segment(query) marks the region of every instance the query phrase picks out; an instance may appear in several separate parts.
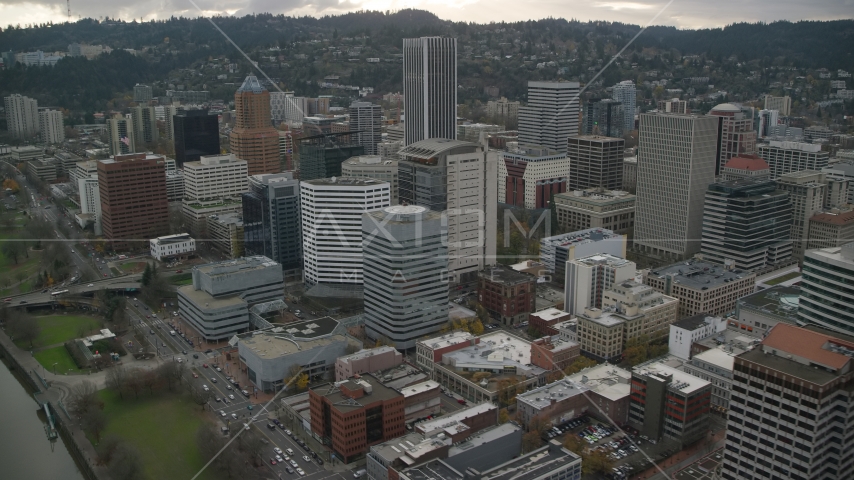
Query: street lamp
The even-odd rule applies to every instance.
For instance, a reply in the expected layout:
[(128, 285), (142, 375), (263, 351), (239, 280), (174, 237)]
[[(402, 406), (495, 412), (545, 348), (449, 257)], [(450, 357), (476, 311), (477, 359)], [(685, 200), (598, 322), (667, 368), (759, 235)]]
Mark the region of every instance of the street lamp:
[(52, 365), (54, 375), (56, 375), (56, 365), (59, 363), (57, 362)]

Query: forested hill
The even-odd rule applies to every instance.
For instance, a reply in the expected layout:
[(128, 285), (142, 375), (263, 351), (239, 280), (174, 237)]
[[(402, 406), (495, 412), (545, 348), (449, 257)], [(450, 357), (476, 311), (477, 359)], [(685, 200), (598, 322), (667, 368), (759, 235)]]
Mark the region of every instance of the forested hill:
[[(501, 28), (515, 30), (532, 39), (553, 38), (578, 42), (592, 35), (622, 39), (624, 44), (640, 30), (640, 26), (606, 22), (582, 22), (560, 19), (494, 24), (457, 23), (442, 20), (429, 12), (417, 10), (403, 10), (395, 13), (368, 11), (319, 18), (264, 15), (213, 18), (215, 22), (242, 48), (265, 47), (314, 38), (319, 35), (330, 36), (336, 31), (340, 34), (368, 33), (373, 39), (373, 44), (399, 48), (399, 39), (409, 36), (434, 35), (453, 35), (462, 39), (477, 32)], [(721, 29), (681, 30), (671, 27), (651, 27), (634, 42), (637, 46), (677, 50), (684, 55), (738, 56), (740, 60), (784, 58), (795, 66), (803, 68), (847, 68), (854, 64), (854, 20), (814, 21), (734, 24)], [(172, 18), (164, 21), (141, 23), (106, 19), (102, 21), (87, 19), (70, 24), (55, 24), (32, 28), (11, 28), (0, 31), (0, 50), (23, 51), (41, 49), (45, 51), (66, 50), (69, 43), (82, 42), (134, 49), (161, 44), (167, 37), (178, 49), (183, 44), (209, 44), (214, 54), (226, 46), (226, 41), (211, 25), (207, 19)]]
[[(401, 70), (393, 56), (401, 53), (402, 38), (433, 35), (454, 36), (459, 42), (460, 103), (478, 98), (488, 85), (500, 87), (501, 94), (512, 99), (524, 99), (526, 81), (561, 78), (585, 81), (640, 31), (640, 26), (606, 22), (584, 22), (553, 18), (526, 22), (479, 24), (445, 21), (424, 10), (404, 10), (392, 13), (366, 11), (318, 18), (277, 16), (266, 14), (241, 17), (215, 17), (213, 21), (285, 88), (310, 96), (320, 94), (317, 82), (327, 75), (339, 75), (343, 84), (375, 87), (378, 92), (401, 90)], [(127, 96), (135, 83), (154, 83), (156, 95), (162, 95), (168, 83), (209, 90), (214, 98), (229, 99), (240, 77), (253, 69), (208, 19), (174, 18), (146, 23), (87, 19), (72, 23), (0, 30), (0, 51), (66, 51), (70, 43), (104, 44), (114, 51), (95, 59), (65, 58), (54, 67), (16, 67), (0, 72), (0, 96), (17, 93), (33, 96), (43, 105), (64, 107), (76, 116), (121, 106), (111, 100)], [(820, 22), (812, 21), (760, 24), (735, 24), (722, 29), (680, 30), (670, 27), (651, 27), (630, 44), (622, 56), (624, 60), (604, 70), (600, 79), (605, 86), (629, 78), (640, 82), (648, 71), (669, 73), (673, 79), (708, 76), (713, 84), (745, 99), (767, 92), (783, 79), (778, 72), (793, 67), (804, 70), (825, 69), (854, 71), (854, 20)], [(239, 65), (226, 81), (217, 78), (221, 71), (203, 70), (204, 65), (219, 57)], [(826, 91), (813, 88), (808, 101), (817, 100)], [(696, 54), (701, 58), (685, 63), (683, 56)], [(371, 57), (384, 59), (381, 63), (365, 63)], [(776, 67), (773, 79), (764, 67)]]

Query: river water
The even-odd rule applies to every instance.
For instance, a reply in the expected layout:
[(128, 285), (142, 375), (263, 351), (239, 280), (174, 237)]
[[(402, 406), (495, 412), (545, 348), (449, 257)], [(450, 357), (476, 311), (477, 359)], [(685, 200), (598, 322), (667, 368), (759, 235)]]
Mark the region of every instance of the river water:
[(45, 479), (80, 480), (84, 479), (60, 436), (54, 443), (47, 439), (44, 428), (46, 420), (33, 396), (11, 372), (6, 362), (0, 362), (0, 476), (5, 480), (34, 480)]

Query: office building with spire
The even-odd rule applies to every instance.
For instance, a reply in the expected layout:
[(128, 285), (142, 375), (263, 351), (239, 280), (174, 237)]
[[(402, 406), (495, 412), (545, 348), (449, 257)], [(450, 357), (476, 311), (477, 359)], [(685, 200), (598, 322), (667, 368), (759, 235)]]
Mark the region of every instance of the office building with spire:
[(249, 75), (235, 94), (235, 106), (236, 122), (229, 139), (232, 154), (241, 159), (248, 161), (249, 175), (255, 175), (281, 172), (281, 167), (279, 148), (279, 133), (271, 124), (270, 103), (270, 94), (260, 83), (257, 77)]
[(457, 77), (457, 42), (456, 38), (431, 37), (403, 39), (403, 71), (404, 105), (406, 114), (404, 146), (423, 140), (437, 138), (456, 139)]

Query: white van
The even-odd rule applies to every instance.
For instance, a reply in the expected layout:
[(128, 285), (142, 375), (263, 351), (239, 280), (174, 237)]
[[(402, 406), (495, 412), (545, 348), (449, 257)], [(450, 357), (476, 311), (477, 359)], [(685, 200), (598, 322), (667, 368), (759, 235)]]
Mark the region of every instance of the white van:
[(362, 469), (355, 471), (353, 477), (355, 478), (359, 478), (365, 475), (366, 471), (365, 469)]
[(172, 336), (176, 335), (176, 332), (174, 330), (170, 330), (169, 334)]

